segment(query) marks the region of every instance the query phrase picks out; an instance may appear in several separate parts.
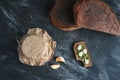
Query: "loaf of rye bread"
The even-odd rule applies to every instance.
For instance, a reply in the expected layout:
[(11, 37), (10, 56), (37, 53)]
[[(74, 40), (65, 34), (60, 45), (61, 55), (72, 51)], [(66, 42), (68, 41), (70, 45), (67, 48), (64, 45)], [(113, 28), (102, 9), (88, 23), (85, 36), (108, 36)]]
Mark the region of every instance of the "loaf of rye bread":
[(74, 4), (74, 9), (73, 7), (74, 13), (74, 20), (76, 21), (74, 21), (76, 25), (83, 26), (81, 27), (85, 28), (89, 29), (103, 32), (111, 34), (118, 35), (120, 36), (120, 26), (119, 21), (118, 21), (116, 16), (111, 9), (107, 4), (100, 0), (85, 0), (81, 1), (83, 2), (79, 1)]

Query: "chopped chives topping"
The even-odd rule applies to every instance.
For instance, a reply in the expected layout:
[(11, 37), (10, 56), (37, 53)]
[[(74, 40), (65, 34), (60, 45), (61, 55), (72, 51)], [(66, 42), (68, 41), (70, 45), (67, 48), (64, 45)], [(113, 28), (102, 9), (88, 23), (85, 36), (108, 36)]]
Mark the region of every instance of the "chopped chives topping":
[(85, 47), (83, 44), (82, 46), (83, 50)]
[(87, 56), (86, 59), (89, 59)]

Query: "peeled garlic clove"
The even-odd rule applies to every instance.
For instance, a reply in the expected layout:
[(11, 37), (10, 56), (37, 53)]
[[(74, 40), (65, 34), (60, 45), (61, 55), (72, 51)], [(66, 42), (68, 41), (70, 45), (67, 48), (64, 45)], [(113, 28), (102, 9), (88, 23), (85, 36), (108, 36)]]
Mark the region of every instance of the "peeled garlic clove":
[(82, 57), (84, 53), (83, 52), (79, 52), (78, 56), (79, 55), (81, 57)]
[(82, 45), (80, 45), (76, 48), (79, 50), (83, 49), (82, 48)]
[(58, 64), (54, 64), (50, 66), (52, 69), (56, 69), (60, 68), (60, 65)]
[(87, 53), (87, 49), (84, 49), (83, 51), (86, 55)]
[(56, 62), (64, 62), (65, 64), (65, 59), (64, 58), (60, 56), (61, 57), (57, 57), (56, 60)]
[(89, 64), (89, 59), (85, 59), (85, 64)]

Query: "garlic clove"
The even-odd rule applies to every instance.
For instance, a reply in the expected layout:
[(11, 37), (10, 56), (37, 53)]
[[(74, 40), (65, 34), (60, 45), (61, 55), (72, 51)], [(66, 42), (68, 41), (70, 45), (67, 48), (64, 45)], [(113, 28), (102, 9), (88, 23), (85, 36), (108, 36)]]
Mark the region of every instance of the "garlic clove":
[(89, 59), (85, 59), (85, 64), (89, 64), (90, 60), (89, 62)]
[(79, 55), (81, 57), (82, 57), (84, 53), (83, 52), (79, 52), (78, 56)]
[(82, 48), (82, 45), (80, 45), (76, 48), (79, 50), (83, 49)]
[(87, 49), (85, 49), (84, 48), (83, 53), (87, 54)]
[(65, 59), (62, 57), (60, 56), (56, 58), (56, 62), (64, 62), (65, 64)]
[(56, 69), (60, 68), (60, 65), (58, 64), (54, 64), (50, 66), (52, 69)]

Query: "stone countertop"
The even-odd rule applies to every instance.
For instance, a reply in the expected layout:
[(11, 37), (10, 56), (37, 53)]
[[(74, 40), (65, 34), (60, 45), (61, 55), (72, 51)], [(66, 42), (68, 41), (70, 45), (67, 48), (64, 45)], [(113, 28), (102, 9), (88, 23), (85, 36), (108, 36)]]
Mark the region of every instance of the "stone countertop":
[[(0, 0), (0, 80), (119, 80), (120, 78), (119, 73), (120, 75), (120, 38), (119, 36), (115, 36), (108, 34), (100, 32), (85, 29), (81, 29), (73, 31), (67, 31), (69, 32), (63, 31), (58, 29), (52, 25), (49, 17), (49, 13), (51, 8), (54, 3), (54, 0)], [(20, 40), (22, 36), (26, 33), (29, 28), (36, 28), (34, 27), (38, 27), (46, 30), (52, 38), (56, 41), (57, 41), (57, 47), (55, 51), (55, 57), (58, 56), (62, 56), (66, 59), (66, 64), (60, 63), (61, 65), (60, 69), (56, 70), (54, 70), (50, 68), (50, 64), (51, 64), (55, 63), (54, 59), (46, 64), (45, 66), (37, 67), (33, 67), (26, 65), (22, 64), (18, 59), (17, 44), (17, 40)], [(75, 60), (75, 59), (72, 47), (74, 43), (83, 40), (86, 42), (93, 61), (93, 66), (89, 68), (85, 68), (81, 66), (81, 62)], [(112, 8), (119, 20), (120, 20), (120, 0), (102, 0), (105, 2)]]

